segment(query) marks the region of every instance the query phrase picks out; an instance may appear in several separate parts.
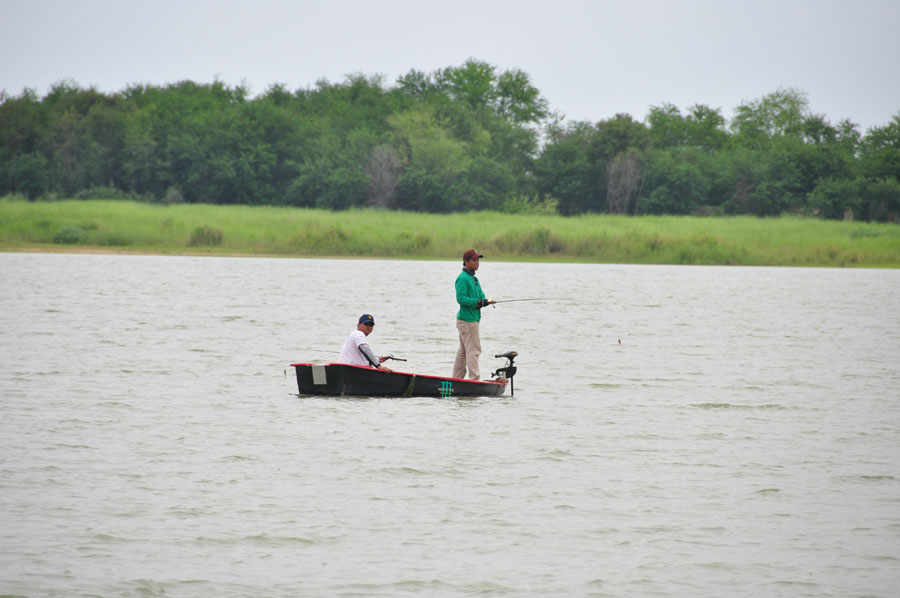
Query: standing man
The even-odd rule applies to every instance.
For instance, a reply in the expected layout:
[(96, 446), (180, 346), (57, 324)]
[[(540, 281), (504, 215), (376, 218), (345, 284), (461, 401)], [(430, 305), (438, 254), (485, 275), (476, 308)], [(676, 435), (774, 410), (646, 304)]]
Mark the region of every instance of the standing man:
[(374, 330), (374, 317), (369, 314), (364, 314), (359, 318), (357, 329), (351, 332), (346, 339), (337, 362), (355, 365), (370, 366), (386, 372), (393, 371), (381, 364), (390, 356), (376, 356), (368, 344), (366, 338)]
[(481, 353), (480, 335), (479, 326), (481, 315), (481, 308), (494, 303), (492, 299), (486, 298), (475, 275), (483, 256), (474, 249), (470, 249), (463, 254), (463, 269), (456, 279), (455, 285), (457, 301), (460, 307), (457, 317), (457, 328), (459, 332), (460, 342), (454, 365), (452, 377), (461, 379), (465, 379), (467, 368), (469, 379), (478, 380), (480, 375), (479, 364), (479, 357)]

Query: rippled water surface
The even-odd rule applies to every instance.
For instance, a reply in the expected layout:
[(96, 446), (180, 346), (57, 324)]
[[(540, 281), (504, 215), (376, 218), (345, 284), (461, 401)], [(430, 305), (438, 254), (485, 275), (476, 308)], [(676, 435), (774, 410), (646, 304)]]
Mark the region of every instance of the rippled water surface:
[(478, 277), (494, 299), (561, 297), (567, 300), (507, 303), (485, 311), (482, 323), (483, 372), (504, 365), (492, 355), (513, 349), (520, 353), (515, 397), (467, 400), (299, 398), (289, 362), (333, 360), (360, 313), (374, 313), (373, 349), (410, 360), (396, 369), (449, 376), (456, 348), (453, 284), (459, 264), (448, 262), (0, 254), (0, 596), (377, 596), (418, 595), (601, 596), (895, 596), (900, 577), (900, 271), (517, 264), (484, 261)]

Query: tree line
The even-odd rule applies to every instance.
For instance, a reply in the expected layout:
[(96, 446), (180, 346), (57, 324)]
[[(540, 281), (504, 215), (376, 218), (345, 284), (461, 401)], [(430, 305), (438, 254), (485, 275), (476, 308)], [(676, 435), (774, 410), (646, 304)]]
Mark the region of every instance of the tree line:
[(811, 110), (805, 93), (785, 88), (738, 106), (729, 122), (719, 109), (697, 104), (683, 111), (669, 103), (652, 107), (642, 122), (625, 113), (597, 122), (563, 121), (522, 70), (504, 70), (472, 58), (463, 64), (425, 73), (413, 69), (389, 86), (381, 76), (351, 75), (339, 84), (320, 79), (314, 87), (292, 91), (277, 83), (253, 99), (245, 87), (185, 81), (165, 86), (135, 85), (110, 95), (69, 82), (58, 83), (42, 98), (28, 88), (16, 96), (0, 93), (0, 195), (19, 194), (31, 199), (60, 197), (127, 198), (169, 203), (256, 204), (343, 209), (358, 206), (429, 212), (484, 210), (557, 212), (566, 215), (589, 213), (662, 214), (813, 214), (827, 219), (900, 220), (900, 111), (888, 124), (863, 132), (847, 119), (835, 124)]

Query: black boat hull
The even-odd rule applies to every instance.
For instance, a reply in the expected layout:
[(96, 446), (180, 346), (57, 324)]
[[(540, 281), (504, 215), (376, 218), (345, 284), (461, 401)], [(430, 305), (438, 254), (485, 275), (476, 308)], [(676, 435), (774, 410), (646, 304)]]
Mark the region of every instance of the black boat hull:
[(499, 396), (503, 394), (508, 385), (507, 381), (476, 381), (399, 372), (388, 373), (368, 367), (333, 363), (322, 365), (306, 363), (290, 364), (296, 371), (299, 395), (328, 396), (403, 397), (438, 397), (442, 398)]

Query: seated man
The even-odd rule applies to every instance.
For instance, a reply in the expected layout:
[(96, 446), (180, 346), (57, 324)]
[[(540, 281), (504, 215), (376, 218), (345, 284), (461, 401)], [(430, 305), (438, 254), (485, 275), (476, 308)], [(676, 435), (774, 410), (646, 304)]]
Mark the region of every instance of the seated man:
[(368, 344), (366, 338), (374, 329), (374, 317), (369, 314), (364, 314), (359, 318), (357, 329), (349, 334), (342, 348), (338, 361), (347, 364), (370, 366), (386, 372), (393, 371), (381, 364), (390, 356), (375, 356)]

